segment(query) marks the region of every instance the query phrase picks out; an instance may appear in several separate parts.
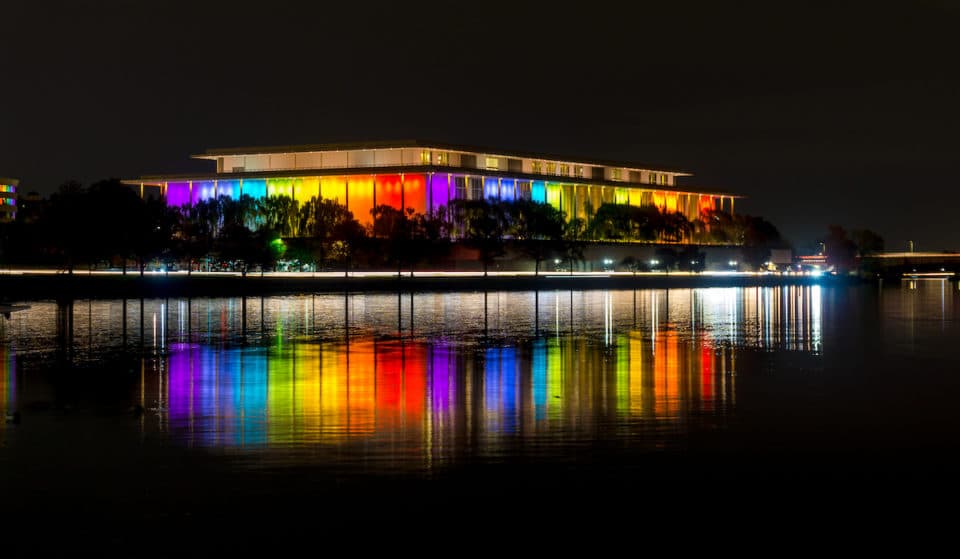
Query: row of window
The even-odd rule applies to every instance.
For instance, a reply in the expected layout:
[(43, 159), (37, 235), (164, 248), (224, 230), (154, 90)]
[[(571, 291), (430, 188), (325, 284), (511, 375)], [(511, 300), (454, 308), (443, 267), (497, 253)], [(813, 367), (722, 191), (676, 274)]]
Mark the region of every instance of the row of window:
[[(531, 162), (531, 173), (540, 175), (563, 176), (581, 178), (585, 177), (585, 169), (583, 165), (573, 165), (569, 164), (535, 160)], [(432, 152), (424, 149), (421, 153), (420, 162), (424, 165), (448, 165), (450, 160), (448, 152)], [(483, 168), (489, 170), (515, 170), (513, 163), (518, 163), (517, 159), (512, 161), (510, 166), (504, 165), (503, 158), (486, 156), (483, 163)], [(650, 173), (646, 184), (669, 185), (668, 175), (663, 173)], [(624, 180), (623, 169), (619, 168), (610, 168), (611, 180), (618, 181)], [(642, 182), (640, 172), (631, 170), (630, 175), (631, 182)]]

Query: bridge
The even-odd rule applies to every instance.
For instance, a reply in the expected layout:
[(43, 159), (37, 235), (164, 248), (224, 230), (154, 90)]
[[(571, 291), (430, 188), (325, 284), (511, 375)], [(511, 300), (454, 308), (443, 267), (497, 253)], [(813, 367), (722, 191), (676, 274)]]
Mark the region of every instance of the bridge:
[(941, 252), (887, 252), (868, 255), (861, 258), (861, 269), (887, 278), (904, 277), (943, 277), (955, 279), (960, 276), (960, 252), (948, 251)]

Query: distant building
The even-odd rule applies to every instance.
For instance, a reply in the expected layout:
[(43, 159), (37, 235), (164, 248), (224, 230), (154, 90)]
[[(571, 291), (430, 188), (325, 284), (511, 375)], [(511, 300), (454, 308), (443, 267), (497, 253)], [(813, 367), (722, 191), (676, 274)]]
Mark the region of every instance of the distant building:
[(19, 181), (16, 179), (0, 177), (0, 222), (7, 222), (12, 221), (16, 218), (17, 202), (17, 196), (16, 192)]
[(209, 160), (216, 164), (216, 172), (186, 176), (148, 176), (124, 182), (139, 187), (141, 196), (161, 195), (170, 206), (190, 205), (221, 196), (237, 198), (244, 194), (256, 198), (284, 195), (303, 203), (314, 197), (334, 199), (345, 205), (364, 226), (372, 223), (371, 208), (386, 204), (398, 209), (411, 208), (420, 213), (430, 213), (456, 199), (474, 200), (485, 199), (507, 200), (526, 199), (552, 204), (570, 218), (588, 219), (604, 202), (639, 206), (654, 205), (665, 211), (680, 212), (692, 221), (709, 209), (733, 212), (736, 195), (678, 185), (678, 180), (691, 174), (644, 164), (618, 162), (411, 141), (336, 144), (210, 150), (193, 158)]

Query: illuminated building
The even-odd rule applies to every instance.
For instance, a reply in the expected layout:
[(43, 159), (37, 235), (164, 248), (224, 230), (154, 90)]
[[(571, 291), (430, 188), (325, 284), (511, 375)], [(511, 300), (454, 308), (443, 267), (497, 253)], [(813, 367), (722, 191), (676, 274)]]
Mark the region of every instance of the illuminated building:
[(386, 205), (399, 209), (410, 208), (426, 215), (456, 199), (532, 200), (551, 204), (571, 218), (585, 218), (606, 202), (639, 206), (654, 205), (667, 212), (681, 212), (692, 221), (709, 209), (733, 211), (735, 195), (678, 186), (677, 181), (690, 173), (631, 163), (604, 161), (409, 141), (291, 146), (210, 150), (193, 158), (215, 162), (215, 172), (185, 176), (150, 176), (124, 182), (139, 187), (141, 195), (160, 194), (170, 206), (189, 205), (221, 196), (237, 198), (244, 194), (256, 198), (286, 195), (302, 204), (316, 197), (336, 200), (345, 205), (362, 224), (371, 225), (373, 206)]
[(15, 179), (0, 177), (0, 222), (12, 221), (16, 216), (16, 191), (19, 181)]

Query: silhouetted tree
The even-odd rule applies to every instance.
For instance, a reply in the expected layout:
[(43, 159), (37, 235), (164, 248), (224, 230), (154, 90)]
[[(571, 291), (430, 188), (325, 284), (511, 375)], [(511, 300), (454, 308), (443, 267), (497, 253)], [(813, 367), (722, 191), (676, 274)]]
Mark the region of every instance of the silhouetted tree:
[(535, 275), (539, 274), (540, 264), (547, 256), (551, 252), (562, 249), (565, 229), (565, 217), (563, 213), (551, 205), (539, 202), (521, 199), (511, 203), (506, 204), (506, 213), (509, 223), (509, 233), (520, 242), (518, 249), (535, 261)]
[(677, 253), (673, 248), (667, 247), (658, 247), (655, 252), (655, 258), (658, 262), (656, 266), (661, 268), (668, 273), (677, 265)]
[(686, 246), (677, 256), (677, 268), (682, 271), (701, 272), (705, 269), (706, 254), (700, 250), (698, 246)]
[(319, 261), (320, 269), (324, 268), (328, 246), (335, 241), (335, 232), (342, 223), (354, 220), (353, 214), (345, 206), (340, 204), (335, 200), (314, 197), (301, 208), (301, 218), (299, 222), (299, 228), (300, 234), (314, 238), (318, 241)]
[(494, 258), (503, 254), (504, 221), (502, 212), (497, 204), (492, 204), (485, 200), (467, 200), (457, 199), (450, 204), (454, 210), (455, 219), (464, 226), (464, 243), (477, 249), (483, 268), (484, 276), (488, 276), (488, 269)]
[(883, 237), (871, 230), (867, 229), (859, 229), (852, 232), (851, 236), (857, 248), (858, 254), (862, 256), (883, 252), (885, 243)]
[(845, 272), (855, 267), (855, 261), (857, 250), (856, 244), (848, 238), (847, 233), (844, 228), (838, 225), (830, 225), (828, 228), (828, 235), (824, 241), (827, 263), (839, 272)]

